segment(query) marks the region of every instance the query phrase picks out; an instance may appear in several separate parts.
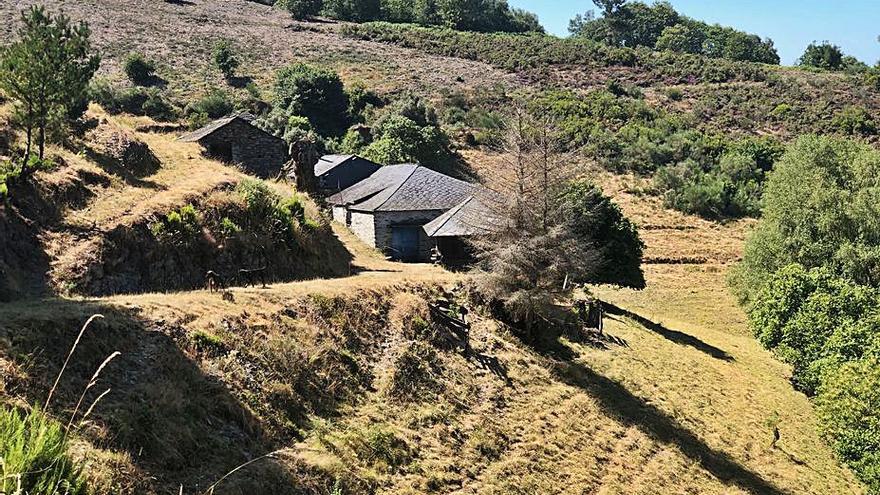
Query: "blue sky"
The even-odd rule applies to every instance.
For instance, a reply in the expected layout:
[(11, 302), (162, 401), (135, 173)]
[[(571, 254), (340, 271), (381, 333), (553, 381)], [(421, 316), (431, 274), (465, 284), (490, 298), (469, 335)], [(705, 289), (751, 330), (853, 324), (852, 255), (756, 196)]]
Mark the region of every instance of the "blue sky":
[[(793, 64), (810, 42), (828, 40), (842, 47), (845, 53), (853, 55), (871, 65), (880, 60), (880, 44), (877, 40), (880, 30), (880, 0), (671, 0), (672, 5), (681, 13), (700, 20), (730, 26), (773, 39), (784, 64)], [(577, 13), (596, 8), (591, 0), (508, 0), (511, 5), (537, 13), (543, 25), (553, 34), (566, 35), (569, 20)]]

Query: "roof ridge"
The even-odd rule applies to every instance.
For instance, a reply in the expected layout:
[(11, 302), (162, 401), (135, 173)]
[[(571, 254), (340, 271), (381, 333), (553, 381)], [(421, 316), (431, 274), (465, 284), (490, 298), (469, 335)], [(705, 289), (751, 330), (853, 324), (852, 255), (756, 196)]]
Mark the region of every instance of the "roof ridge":
[(407, 177), (397, 185), (397, 187), (388, 196), (383, 202), (373, 209), (377, 211), (381, 209), (403, 186), (414, 174), (418, 169), (423, 166), (416, 164), (413, 169)]

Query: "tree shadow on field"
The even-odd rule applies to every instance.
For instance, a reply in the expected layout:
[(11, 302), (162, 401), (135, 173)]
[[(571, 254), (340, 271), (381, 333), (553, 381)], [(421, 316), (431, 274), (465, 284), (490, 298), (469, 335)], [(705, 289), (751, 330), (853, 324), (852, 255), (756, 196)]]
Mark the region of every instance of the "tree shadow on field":
[(246, 87), (253, 82), (253, 78), (250, 76), (233, 76), (226, 79), (227, 83), (234, 88), (241, 89)]
[[(202, 490), (237, 466), (279, 447), (282, 440), (270, 438), (256, 416), (228, 390), (228, 386), (216, 377), (205, 373), (186, 349), (187, 336), (182, 328), (142, 319), (136, 310), (98, 303), (51, 299), (0, 306), (0, 355), (9, 356), (24, 372), (24, 378), (7, 386), (7, 393), (25, 398), (31, 405), (44, 404), (48, 392), (84, 322), (93, 314), (103, 314), (106, 318), (97, 320), (86, 330), (59, 384), (49, 408), (51, 414), (66, 424), (81, 393), (98, 366), (115, 351), (122, 352), (102, 372), (97, 386), (88, 391), (80, 415), (104, 390), (111, 389), (77, 433), (98, 446), (128, 453), (138, 472), (125, 474), (125, 483), (137, 483), (136, 492), (175, 493), (182, 483), (185, 493), (195, 493), (196, 486)], [(230, 479), (230, 485), (218, 487), (216, 493), (278, 493), (277, 486), (296, 486), (288, 470), (271, 458)]]
[(675, 330), (670, 329), (662, 325), (631, 311), (619, 307), (607, 302), (603, 301), (602, 304), (607, 314), (627, 318), (675, 343), (691, 347), (709, 355), (714, 358), (729, 362), (735, 361), (735, 358), (722, 349), (711, 345), (689, 334)]
[(697, 462), (714, 476), (725, 483), (735, 485), (745, 490), (758, 494), (782, 495), (786, 493), (756, 473), (741, 465), (726, 453), (715, 450), (669, 415), (641, 398), (634, 395), (625, 387), (616, 381), (597, 373), (581, 363), (573, 362), (557, 362), (554, 370), (558, 378), (569, 385), (580, 388), (599, 401), (600, 406), (619, 421), (629, 426), (635, 426), (658, 441), (678, 447), (684, 455)]

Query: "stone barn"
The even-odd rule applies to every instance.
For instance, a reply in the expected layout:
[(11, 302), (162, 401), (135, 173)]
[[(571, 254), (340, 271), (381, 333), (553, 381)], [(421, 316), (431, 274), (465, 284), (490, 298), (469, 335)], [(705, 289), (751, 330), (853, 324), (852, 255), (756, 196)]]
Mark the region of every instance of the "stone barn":
[(315, 166), (315, 175), (319, 190), (325, 193), (334, 193), (344, 190), (365, 179), (379, 170), (382, 166), (371, 161), (355, 155), (325, 155)]
[(345, 224), (365, 243), (383, 251), (392, 258), (405, 261), (428, 261), (433, 244), (423, 227), (472, 196), (477, 186), (448, 176), (420, 165), (406, 164), (380, 167), (378, 171), (366, 179), (332, 196), (328, 200), (332, 206), (334, 220)]
[(206, 155), (225, 162), (239, 165), (248, 172), (263, 178), (276, 176), (288, 159), (288, 148), (285, 141), (272, 135), (253, 125), (253, 115), (237, 115), (216, 120), (202, 128), (179, 138), (182, 142), (197, 142), (205, 148)]

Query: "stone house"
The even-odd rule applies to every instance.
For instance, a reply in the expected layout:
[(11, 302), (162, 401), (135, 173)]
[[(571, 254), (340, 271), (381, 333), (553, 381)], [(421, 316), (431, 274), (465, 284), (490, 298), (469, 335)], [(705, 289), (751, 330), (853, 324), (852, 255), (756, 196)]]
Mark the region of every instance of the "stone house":
[(420, 165), (404, 164), (381, 167), (377, 172), (360, 182), (328, 198), (328, 202), (332, 205), (334, 220), (347, 226), (364, 242), (381, 250), (393, 258), (406, 261), (428, 261), (434, 242), (425, 231), (424, 226), (458, 205), (474, 194), (478, 186), (453, 178)]
[(318, 189), (325, 193), (334, 193), (344, 190), (365, 179), (379, 170), (382, 166), (371, 161), (355, 155), (326, 155), (319, 160), (314, 169)]
[(197, 142), (205, 148), (206, 155), (225, 162), (237, 164), (249, 173), (264, 178), (276, 176), (288, 159), (288, 148), (285, 141), (266, 132), (252, 124), (253, 116), (245, 114), (226, 117), (212, 122), (204, 127), (179, 138), (182, 142)]

